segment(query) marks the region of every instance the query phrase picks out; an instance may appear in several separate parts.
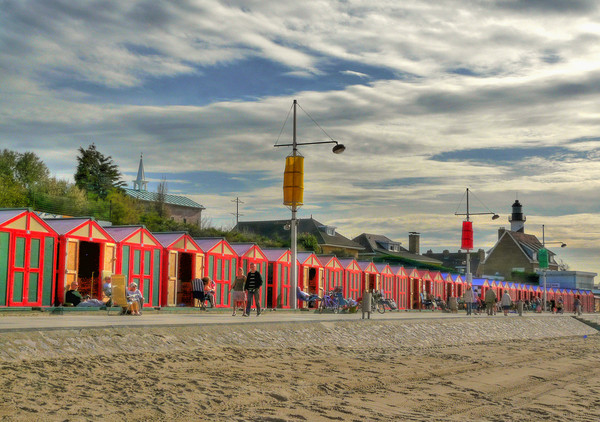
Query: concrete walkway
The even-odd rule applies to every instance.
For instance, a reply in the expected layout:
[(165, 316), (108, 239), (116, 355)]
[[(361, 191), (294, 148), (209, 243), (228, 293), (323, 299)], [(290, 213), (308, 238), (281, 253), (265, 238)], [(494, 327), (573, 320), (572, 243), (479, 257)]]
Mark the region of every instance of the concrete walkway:
[[(154, 327), (185, 326), (219, 324), (247, 324), (272, 323), (356, 321), (362, 318), (362, 313), (349, 314), (345, 313), (338, 314), (295, 311), (265, 311), (258, 318), (254, 312), (250, 317), (242, 317), (240, 311), (234, 318), (229, 311), (194, 311), (189, 312), (177, 312), (157, 311), (147, 312), (140, 316), (119, 316), (114, 312), (108, 316), (106, 311), (76, 312), (66, 312), (61, 315), (56, 315), (49, 312), (36, 312), (22, 313), (18, 315), (0, 314), (0, 332), (37, 330), (78, 329), (88, 328), (137, 327), (150, 326)], [(408, 311), (380, 313), (371, 314), (371, 319), (375, 321), (408, 320), (434, 320), (438, 319), (447, 320), (459, 319), (472, 320), (482, 319), (529, 318), (563, 318), (569, 315), (560, 315), (525, 313), (522, 318), (513, 313), (506, 317), (501, 314), (495, 316), (479, 315), (468, 316), (464, 313), (452, 314), (427, 311), (422, 312)]]

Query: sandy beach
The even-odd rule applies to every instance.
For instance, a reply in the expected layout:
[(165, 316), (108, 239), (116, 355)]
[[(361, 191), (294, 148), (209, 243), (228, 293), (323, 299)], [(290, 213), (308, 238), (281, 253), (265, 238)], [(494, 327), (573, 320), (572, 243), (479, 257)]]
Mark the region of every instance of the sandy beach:
[[(348, 421), (433, 420), (504, 421), (543, 420), (598, 421), (600, 412), (600, 336), (596, 334), (526, 340), (522, 339), (444, 344), (413, 347), (409, 344), (365, 343), (364, 332), (360, 343), (344, 342), (340, 345), (319, 341), (312, 345), (288, 346), (263, 340), (264, 346), (238, 344), (233, 346), (218, 344), (207, 347), (190, 342), (182, 346), (174, 339), (167, 339), (173, 350), (131, 352), (66, 353), (61, 357), (0, 361), (0, 418), (7, 421), (154, 420), (283, 421)], [(340, 329), (373, 332), (379, 325), (357, 324)], [(5, 344), (24, 343), (19, 334), (2, 334)], [(220, 327), (233, 338), (239, 330), (248, 331), (250, 326)], [(51, 344), (62, 334), (33, 333)], [(100, 337), (105, 331), (92, 331), (81, 335)], [(185, 337), (193, 336), (194, 328), (186, 327)], [(210, 328), (200, 338), (210, 342)], [(179, 330), (171, 327), (156, 336)], [(124, 334), (112, 331), (115, 338)]]

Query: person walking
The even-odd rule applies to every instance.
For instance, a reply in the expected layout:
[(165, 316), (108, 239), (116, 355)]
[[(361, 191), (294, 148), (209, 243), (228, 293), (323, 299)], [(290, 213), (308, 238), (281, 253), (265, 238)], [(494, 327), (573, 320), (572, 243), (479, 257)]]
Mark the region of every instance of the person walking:
[(261, 275), (256, 269), (255, 263), (251, 263), (249, 266), (249, 271), (246, 277), (246, 281), (244, 286), (247, 296), (246, 310), (243, 316), (248, 317), (254, 300), (258, 317), (261, 313), (260, 304), (260, 289), (263, 283)]
[(577, 295), (574, 302), (574, 312), (577, 316), (581, 316), (582, 312), (582, 303), (579, 295)]
[(495, 304), (497, 299), (496, 294), (494, 290), (490, 288), (486, 292), (484, 297), (486, 306), (487, 315), (492, 316), (494, 313)]
[(507, 316), (510, 308), (512, 304), (512, 300), (508, 292), (509, 291), (505, 291), (501, 299), (501, 305), (505, 316)]
[(473, 304), (474, 300), (474, 293), (471, 285), (468, 285), (467, 288), (463, 294), (463, 299), (465, 303), (466, 307), (466, 315), (472, 315)]
[(246, 279), (244, 272), (242, 267), (238, 267), (236, 277), (233, 284), (232, 289), (232, 303), (233, 311), (232, 316), (236, 316), (236, 312), (239, 307), (245, 311), (245, 294), (244, 290)]

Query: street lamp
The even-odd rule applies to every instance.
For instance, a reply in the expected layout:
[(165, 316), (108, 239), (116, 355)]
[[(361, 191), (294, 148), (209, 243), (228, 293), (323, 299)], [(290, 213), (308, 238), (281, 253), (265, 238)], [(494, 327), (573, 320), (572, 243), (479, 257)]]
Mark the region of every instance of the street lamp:
[[(286, 158), (286, 172), (284, 175), (284, 204), (290, 208), (292, 213), (290, 222), (291, 240), (291, 254), (292, 266), (290, 276), (290, 291), (291, 308), (296, 310), (297, 306), (297, 220), (296, 216), (297, 210), (302, 204), (303, 180), (303, 157), (298, 153), (297, 146), (302, 145), (331, 144), (335, 144), (332, 149), (333, 154), (339, 154), (345, 151), (345, 146), (332, 139), (325, 131), (323, 131), (330, 139), (329, 141), (309, 142), (297, 143), (297, 126), (296, 122), (297, 110), (298, 105), (297, 100), (293, 100), (293, 142), (290, 144), (275, 144), (274, 147), (292, 146), (292, 154)], [(285, 181), (288, 173), (292, 173), (289, 178), (289, 184)], [(286, 186), (289, 191), (286, 195)]]
[(538, 264), (540, 269), (542, 269), (543, 287), (543, 301), (542, 310), (546, 312), (547, 292), (547, 285), (546, 272), (548, 268), (549, 264), (549, 260), (548, 251), (545, 247), (546, 243), (551, 243), (560, 244), (560, 247), (563, 248), (567, 246), (565, 242), (557, 241), (545, 242), (545, 225), (542, 225), (542, 248), (538, 252)]
[(463, 223), (463, 229), (462, 236), (461, 249), (466, 249), (466, 272), (467, 284), (472, 284), (472, 278), (470, 266), (470, 250), (473, 249), (473, 237), (472, 224), (470, 220), (470, 216), (475, 215), (492, 215), (492, 220), (495, 220), (499, 218), (499, 215), (491, 211), (485, 212), (471, 213), (469, 207), (469, 193), (470, 191), (468, 187), (466, 190), (466, 213), (459, 213), (455, 212), (455, 215), (462, 215), (466, 216), (466, 220)]

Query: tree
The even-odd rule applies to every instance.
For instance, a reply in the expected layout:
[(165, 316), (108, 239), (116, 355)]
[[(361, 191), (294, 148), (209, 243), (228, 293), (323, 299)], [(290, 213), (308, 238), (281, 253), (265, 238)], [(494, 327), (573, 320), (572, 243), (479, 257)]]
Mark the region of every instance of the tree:
[(163, 175), (162, 179), (157, 188), (157, 194), (155, 204), (155, 209), (158, 216), (162, 218), (169, 218), (169, 211), (166, 205), (166, 196), (168, 189), (166, 179)]
[(301, 233), (298, 237), (298, 245), (307, 251), (312, 251), (316, 253), (322, 252), (317, 239), (313, 234), (307, 233)]
[(4, 149), (0, 155), (0, 175), (6, 181), (15, 182), (21, 185), (26, 189), (30, 189), (35, 185), (44, 182), (48, 179), (49, 172), (47, 167), (39, 157), (33, 152), (18, 153), (10, 150)]
[(111, 156), (105, 156), (97, 150), (93, 143), (87, 149), (79, 148), (79, 155), (77, 158), (78, 164), (74, 178), (77, 186), (91, 194), (103, 199), (105, 199), (111, 190), (122, 188), (126, 184), (121, 179), (122, 176), (117, 166), (113, 161)]
[(134, 224), (138, 224), (143, 213), (142, 206), (134, 199), (117, 190), (112, 190), (107, 196), (107, 200), (110, 201), (111, 214), (111, 222), (116, 225)]

